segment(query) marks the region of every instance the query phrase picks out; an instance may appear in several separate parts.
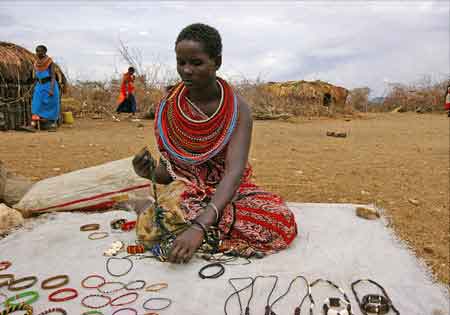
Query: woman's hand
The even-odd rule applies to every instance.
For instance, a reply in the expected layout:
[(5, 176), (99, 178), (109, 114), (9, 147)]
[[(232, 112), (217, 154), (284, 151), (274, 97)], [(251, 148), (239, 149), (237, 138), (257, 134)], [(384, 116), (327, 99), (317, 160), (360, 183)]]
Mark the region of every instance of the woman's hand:
[(136, 154), (132, 161), (133, 167), (136, 174), (144, 178), (151, 180), (156, 167), (156, 163), (150, 152), (145, 148), (142, 149)]
[(52, 90), (51, 88), (48, 92), (49, 96), (53, 96), (54, 94), (53, 88)]
[(176, 237), (169, 254), (169, 261), (173, 263), (187, 263), (192, 257), (196, 251), (201, 245), (204, 237), (203, 231), (191, 227)]

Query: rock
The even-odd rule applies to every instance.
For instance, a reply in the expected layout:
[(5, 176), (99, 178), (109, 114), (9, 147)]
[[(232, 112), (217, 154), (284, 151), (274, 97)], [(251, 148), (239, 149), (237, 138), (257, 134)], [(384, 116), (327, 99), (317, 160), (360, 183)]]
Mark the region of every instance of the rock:
[(0, 161), (0, 202), (4, 202), (8, 206), (12, 206), (20, 201), (20, 200), (31, 187), (34, 183), (32, 181), (22, 176), (16, 175), (12, 173), (7, 171), (3, 164)]
[(370, 220), (374, 220), (380, 218), (380, 215), (377, 210), (363, 207), (357, 207), (356, 210), (356, 215), (362, 218)]
[(425, 253), (430, 254), (434, 253), (434, 251), (432, 247), (428, 246), (424, 246), (423, 249)]
[(10, 233), (12, 229), (13, 229), (23, 224), (24, 220), (22, 214), (18, 211), (14, 209), (10, 208), (4, 204), (0, 204), (0, 235), (4, 235)]
[(414, 199), (410, 198), (409, 200), (408, 198), (408, 202), (409, 202), (414, 205), (417, 206), (421, 203), (416, 199)]

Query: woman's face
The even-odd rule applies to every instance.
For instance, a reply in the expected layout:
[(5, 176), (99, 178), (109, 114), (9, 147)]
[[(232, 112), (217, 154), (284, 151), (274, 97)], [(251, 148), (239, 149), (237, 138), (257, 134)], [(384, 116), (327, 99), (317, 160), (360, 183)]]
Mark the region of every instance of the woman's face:
[(216, 81), (216, 72), (220, 65), (219, 59), (216, 60), (210, 57), (204, 50), (203, 45), (199, 42), (191, 40), (182, 40), (176, 45), (175, 49), (177, 61), (177, 71), (186, 86), (191, 89), (200, 89), (205, 87)]
[(46, 53), (45, 49), (41, 47), (37, 47), (36, 50), (36, 56), (37, 54), (38, 58), (42, 58), (45, 57)]

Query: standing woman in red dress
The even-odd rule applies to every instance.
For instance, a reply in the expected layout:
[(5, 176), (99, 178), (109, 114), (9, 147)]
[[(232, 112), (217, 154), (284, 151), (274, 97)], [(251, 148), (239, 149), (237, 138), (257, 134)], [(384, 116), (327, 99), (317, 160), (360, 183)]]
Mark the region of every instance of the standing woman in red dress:
[(218, 231), (218, 242), (213, 250), (248, 257), (261, 257), (287, 248), (297, 236), (297, 227), (294, 215), (281, 198), (256, 186), (251, 179), (252, 169), (248, 162), (253, 123), (250, 107), (242, 97), (236, 93), (229, 83), (215, 74), (222, 64), (222, 48), (221, 37), (216, 29), (207, 25), (198, 23), (185, 27), (178, 36), (175, 43), (177, 69), (182, 81), (173, 87), (162, 100), (155, 112), (155, 134), (160, 156), (158, 165), (149, 152), (144, 149), (134, 157), (133, 164), (136, 174), (167, 186), (163, 189), (158, 188), (158, 207), (152, 206), (139, 214), (136, 227), (138, 239), (152, 248), (163, 238), (164, 232), (170, 232), (177, 235), (168, 249), (167, 258), (172, 263), (187, 263), (198, 249), (203, 246), (211, 230)]

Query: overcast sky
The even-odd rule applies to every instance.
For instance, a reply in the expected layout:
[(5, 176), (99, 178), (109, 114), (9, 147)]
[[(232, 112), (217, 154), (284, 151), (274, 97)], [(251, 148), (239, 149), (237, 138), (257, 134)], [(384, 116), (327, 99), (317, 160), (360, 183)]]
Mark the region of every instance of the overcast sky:
[(181, 29), (190, 23), (201, 22), (209, 24), (217, 28), (221, 34), (223, 43), (223, 64), (219, 74), (227, 78), (244, 78), (253, 80), (259, 77), (264, 81), (307, 80), (319, 79), (348, 88), (368, 86), (372, 89), (371, 97), (383, 95), (387, 82), (414, 83), (427, 75), (436, 81), (447, 77), (450, 72), (449, 57), (449, 1), (378, 1), (296, 2), (292, 1), (270, 2), (261, 1), (231, 2), (196, 1), (186, 2), (164, 1), (160, 2), (102, 1), (54, 1), (46, 2), (36, 1), (0, 1), (0, 40), (13, 42), (33, 51), (36, 45), (43, 43), (49, 48), (48, 54), (61, 63), (71, 79), (104, 80), (111, 77), (115, 71), (124, 72), (127, 66), (121, 59), (118, 50), (120, 39), (132, 49), (142, 51), (144, 67), (162, 63), (171, 75), (176, 75), (175, 68), (174, 42)]

